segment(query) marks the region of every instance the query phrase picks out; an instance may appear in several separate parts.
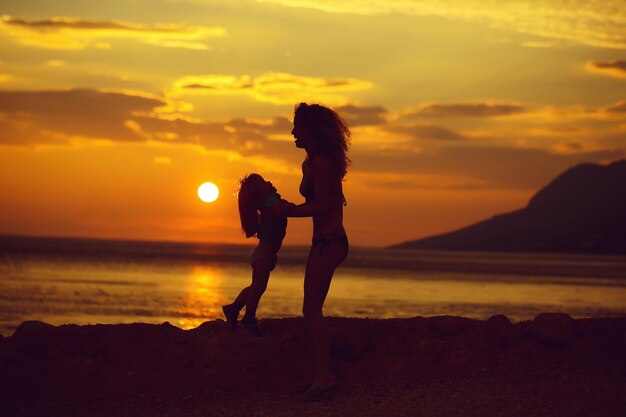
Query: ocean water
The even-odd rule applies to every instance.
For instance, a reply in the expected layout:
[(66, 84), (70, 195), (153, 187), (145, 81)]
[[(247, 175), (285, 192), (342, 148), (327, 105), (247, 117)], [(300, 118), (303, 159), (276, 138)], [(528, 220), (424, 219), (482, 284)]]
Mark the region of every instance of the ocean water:
[[(0, 236), (0, 334), (7, 336), (24, 320), (39, 320), (52, 324), (143, 323), (161, 323), (166, 321), (185, 329), (193, 328), (208, 320), (222, 318), (221, 306), (233, 301), (239, 291), (250, 283), (251, 270), (247, 259), (252, 246), (235, 245), (141, 242)], [(626, 256), (610, 256), (479, 253), (411, 251), (353, 247), (345, 263), (336, 271), (325, 306), (325, 314), (333, 316), (387, 318), (444, 315), (453, 315), (484, 319), (496, 314), (504, 314), (514, 321), (530, 319), (542, 312), (565, 312), (575, 317), (626, 316)], [(259, 318), (300, 316), (301, 312), (304, 266), (308, 247), (284, 247), (258, 310)]]

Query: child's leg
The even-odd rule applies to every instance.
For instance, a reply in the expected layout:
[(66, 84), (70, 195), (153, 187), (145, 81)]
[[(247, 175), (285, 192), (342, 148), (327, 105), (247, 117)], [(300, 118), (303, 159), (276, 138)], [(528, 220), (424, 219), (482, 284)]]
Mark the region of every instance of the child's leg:
[(274, 243), (264, 240), (260, 240), (258, 245), (253, 250), (250, 257), (250, 261), (252, 268), (252, 284), (248, 288), (246, 302), (246, 312), (244, 318), (250, 321), (254, 321), (256, 316), (256, 311), (261, 297), (266, 289), (270, 274), (276, 264), (277, 258), (276, 254), (280, 248), (280, 243)]
[(248, 286), (241, 290), (241, 291), (232, 305), (239, 311), (246, 305), (250, 286)]
[(275, 263), (273, 259), (267, 259), (263, 258), (255, 261), (252, 266), (252, 284), (247, 288), (246, 309), (244, 319), (253, 320), (256, 316), (256, 311), (261, 297), (266, 290), (271, 270), (273, 269)]

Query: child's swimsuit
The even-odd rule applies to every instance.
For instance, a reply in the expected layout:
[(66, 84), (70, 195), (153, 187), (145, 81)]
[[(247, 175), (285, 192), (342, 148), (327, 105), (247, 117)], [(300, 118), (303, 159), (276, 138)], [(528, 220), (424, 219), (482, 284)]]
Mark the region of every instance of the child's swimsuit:
[[(287, 219), (283, 217), (267, 216), (262, 215), (264, 211), (276, 204), (284, 202), (278, 193), (272, 193), (265, 197), (263, 203), (263, 208), (261, 211), (261, 216), (259, 225), (259, 229), (256, 236), (261, 241), (267, 241), (280, 246), (286, 234), (287, 223)], [(252, 251), (250, 258), (250, 263), (253, 264), (260, 259), (264, 259), (268, 260), (275, 266), (277, 259), (277, 255), (272, 251), (264, 247), (257, 245)]]

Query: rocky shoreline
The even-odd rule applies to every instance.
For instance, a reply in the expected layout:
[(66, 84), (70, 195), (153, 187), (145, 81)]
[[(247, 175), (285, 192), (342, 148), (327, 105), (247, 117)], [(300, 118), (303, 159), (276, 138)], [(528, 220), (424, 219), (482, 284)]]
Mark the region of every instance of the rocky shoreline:
[(485, 321), (449, 316), (403, 319), (328, 318), (332, 341), (333, 368), (337, 376), (337, 389), (319, 403), (303, 403), (297, 388), (304, 384), (311, 367), (301, 318), (261, 320), (264, 337), (252, 337), (242, 328), (232, 333), (222, 320), (206, 322), (197, 328), (185, 331), (166, 323), (159, 325), (141, 324), (52, 326), (41, 322), (23, 322), (11, 337), (0, 338), (0, 408), (3, 416), (414, 416), (626, 416), (626, 317), (574, 319), (564, 314), (544, 313), (529, 321), (511, 323), (506, 316), (495, 316)]

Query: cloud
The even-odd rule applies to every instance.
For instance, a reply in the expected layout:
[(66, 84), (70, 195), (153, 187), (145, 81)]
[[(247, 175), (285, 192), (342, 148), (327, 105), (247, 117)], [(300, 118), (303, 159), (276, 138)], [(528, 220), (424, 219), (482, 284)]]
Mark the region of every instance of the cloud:
[(371, 82), (349, 78), (333, 77), (329, 78), (301, 76), (286, 73), (268, 72), (254, 78), (248, 75), (241, 76), (213, 74), (194, 76), (185, 76), (174, 83), (172, 94), (248, 94), (258, 101), (267, 102), (279, 105), (284, 104), (292, 104), (302, 101), (319, 101), (329, 104), (344, 104), (347, 100), (344, 94), (373, 87)]
[[(216, 122), (204, 121), (185, 116), (185, 105), (167, 99), (134, 92), (77, 89), (53, 91), (0, 91), (0, 143), (7, 145), (67, 144), (96, 139), (103, 139), (115, 142), (142, 142), (153, 141), (177, 145), (193, 145), (228, 158), (243, 159), (265, 170), (292, 174), (298, 171), (297, 163), (302, 155), (287, 138), (291, 129), (289, 118), (251, 119), (242, 118)], [(462, 189), (492, 187), (537, 188), (566, 168), (581, 162), (602, 162), (624, 157), (623, 130), (620, 139), (617, 135), (590, 148), (593, 138), (586, 134), (573, 140), (566, 136), (542, 145), (545, 149), (531, 148), (532, 141), (524, 147), (505, 146), (511, 141), (501, 140), (502, 146), (494, 146), (478, 138), (466, 143), (467, 136), (445, 127), (430, 125), (394, 126), (397, 121), (367, 127), (379, 142), (363, 141), (356, 135), (349, 155), (353, 161), (352, 172), (384, 176), (384, 182), (399, 187), (403, 184), (402, 175), (419, 176), (421, 188), (429, 188), (427, 178), (439, 178), (434, 188)], [(383, 113), (379, 107), (343, 107), (345, 114), (370, 116)], [(603, 112), (626, 113), (626, 104), (622, 101), (603, 108)], [(389, 132), (409, 135), (412, 140), (395, 142)], [(592, 129), (598, 135), (612, 135), (614, 131), (609, 129), (599, 133)]]
[(193, 144), (209, 151), (225, 152), (232, 156), (236, 154), (243, 157), (268, 155), (280, 159), (293, 158), (294, 148), (292, 141), (273, 140), (273, 136), (288, 135), (291, 130), (291, 123), (287, 118), (279, 117), (267, 120), (247, 119), (236, 119), (224, 122), (206, 122), (188, 117), (180, 113), (180, 109), (185, 109), (184, 105), (161, 98), (129, 92), (77, 89), (72, 90), (38, 91), (0, 91), (0, 144), (20, 146), (46, 145), (50, 144), (63, 145), (94, 139), (116, 142), (138, 142), (155, 141), (183, 145)]
[(279, 117), (268, 120), (257, 120), (235, 119), (225, 122), (213, 122), (191, 121), (180, 118), (168, 119), (157, 117), (145, 116), (133, 118), (131, 128), (139, 135), (146, 140), (150, 140), (184, 144), (194, 144), (199, 145), (208, 150), (224, 150), (237, 152), (246, 156), (266, 153), (271, 142), (276, 142), (271, 140), (271, 135), (286, 134), (291, 130), (291, 124), (289, 120)]
[(585, 150), (581, 143), (574, 142), (568, 142), (564, 143), (558, 143), (552, 146), (551, 149), (554, 153), (559, 153), (563, 154), (570, 153), (579, 153)]
[(365, 126), (382, 125), (387, 123), (387, 110), (381, 106), (359, 106), (352, 104), (341, 106), (335, 109), (346, 121), (349, 127)]
[(125, 120), (125, 125), (143, 140), (150, 140), (181, 144), (194, 144), (199, 145), (207, 149), (223, 149), (228, 148), (231, 141), (232, 135), (224, 129), (224, 124), (220, 123), (206, 123), (198, 121), (191, 121), (181, 117), (173, 118), (164, 118), (148, 115)]
[[(398, 112), (391, 117), (395, 123), (410, 123), (416, 119), (420, 120), (427, 119), (475, 119), (462, 121), (456, 120), (449, 122), (475, 125), (481, 123), (485, 123), (502, 118), (506, 118), (506, 126), (515, 126), (515, 122), (521, 122), (523, 127), (529, 127), (530, 121), (536, 124), (532, 127), (535, 131), (553, 129), (555, 133), (559, 133), (557, 129), (571, 129), (574, 127), (554, 126), (554, 123), (596, 121), (619, 117), (623, 112), (624, 101), (622, 100), (605, 107), (587, 107), (579, 105), (549, 106), (530, 108), (522, 104), (486, 102), (478, 103), (422, 103), (415, 109), (410, 109)], [(491, 124), (489, 128), (493, 129), (497, 126), (505, 126), (501, 122), (499, 125)], [(575, 128), (580, 129), (581, 125)], [(565, 130), (561, 133), (568, 133)]]
[(252, 132), (264, 135), (264, 136), (275, 135), (283, 135), (288, 134), (292, 129), (292, 124), (290, 120), (284, 117), (276, 117), (269, 120), (247, 119), (234, 119), (225, 124), (227, 130), (234, 133), (243, 134), (247, 132)]
[(531, 48), (550, 48), (554, 46), (554, 44), (550, 42), (532, 41), (527, 41), (522, 43), (523, 48), (524, 47)]
[(46, 66), (56, 68), (62, 67), (66, 66), (66, 63), (64, 61), (58, 60), (48, 60), (45, 64)]
[(20, 143), (24, 145), (46, 143), (60, 143), (67, 142), (73, 137), (85, 137), (95, 139), (108, 139), (120, 141), (137, 141), (143, 139), (125, 126), (125, 121), (135, 114), (147, 113), (167, 104), (163, 99), (143, 95), (82, 89), (73, 90), (43, 91), (0, 91), (0, 112), (3, 116), (6, 124), (4, 128), (21, 135), (9, 141), (6, 136), (0, 137), (0, 143)]
[(622, 117), (626, 116), (626, 100), (621, 100), (608, 106), (602, 109), (602, 112), (609, 115), (614, 116)]
[(384, 152), (357, 146), (353, 147), (350, 156), (353, 161), (352, 172), (373, 174), (379, 173), (383, 179), (390, 174), (399, 175), (444, 176), (464, 178), (465, 183), (497, 188), (538, 189), (566, 169), (574, 165), (585, 162), (607, 162), (622, 158), (626, 155), (625, 149), (604, 149), (596, 151), (573, 153), (556, 153), (549, 150), (533, 148), (453, 145), (449, 145), (419, 152), (394, 151), (390, 149)]
[(206, 39), (226, 36), (226, 30), (221, 27), (213, 27), (170, 25), (159, 24), (150, 26), (118, 21), (106, 21), (59, 17), (29, 20), (8, 16), (3, 16), (0, 22), (0, 29), (19, 40), (23, 44), (45, 48), (58, 49), (83, 49), (90, 46), (101, 47), (110, 47), (109, 43), (102, 41), (114, 38), (132, 38), (144, 43), (157, 46), (204, 50), (210, 49)]
[(386, 131), (407, 135), (416, 140), (433, 140), (456, 141), (467, 139), (464, 136), (452, 130), (441, 126), (425, 125), (412, 125), (410, 126), (389, 126), (385, 128)]
[(591, 72), (607, 75), (617, 78), (626, 78), (626, 60), (616, 60), (614, 61), (601, 62), (597, 61), (589, 61), (587, 64), (587, 69)]
[(521, 105), (512, 103), (498, 103), (487, 102), (483, 103), (453, 103), (449, 104), (433, 103), (426, 103), (421, 105), (418, 109), (407, 114), (408, 117), (427, 117), (434, 118), (457, 117), (480, 117), (484, 118), (514, 115), (526, 112), (527, 108)]
[(626, 49), (626, 10), (622, 0), (589, 1), (585, 0), (507, 0), (503, 1), (491, 0), (401, 0), (392, 1), (384, 0), (375, 0), (364, 2), (360, 0), (256, 0), (265, 3), (273, 3), (285, 6), (308, 8), (330, 12), (369, 15), (396, 13), (419, 16), (434, 16), (458, 20), (483, 22), (493, 27), (507, 29), (544, 38), (571, 42), (600, 47)]
[(491, 188), (483, 181), (459, 176), (419, 174), (407, 174), (377, 173), (369, 174), (361, 172), (356, 172), (350, 174), (350, 179), (358, 182), (362, 184), (367, 184), (367, 188), (373, 188), (409, 190), (459, 190), (463, 191), (472, 190), (479, 190)]
[(145, 140), (159, 141), (174, 144), (189, 144), (196, 145), (209, 152), (222, 154), (227, 160), (244, 160), (254, 166), (262, 172), (277, 172), (285, 174), (297, 174), (299, 170), (299, 162), (302, 157), (291, 141), (279, 140), (273, 140), (271, 136), (288, 133), (291, 129), (291, 123), (285, 118), (276, 118), (268, 120), (258, 120), (236, 119), (227, 122), (213, 123), (209, 122), (191, 121), (183, 119), (167, 119), (151, 117), (142, 117), (133, 119), (133, 129)]

